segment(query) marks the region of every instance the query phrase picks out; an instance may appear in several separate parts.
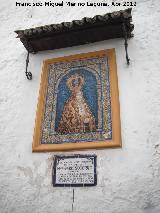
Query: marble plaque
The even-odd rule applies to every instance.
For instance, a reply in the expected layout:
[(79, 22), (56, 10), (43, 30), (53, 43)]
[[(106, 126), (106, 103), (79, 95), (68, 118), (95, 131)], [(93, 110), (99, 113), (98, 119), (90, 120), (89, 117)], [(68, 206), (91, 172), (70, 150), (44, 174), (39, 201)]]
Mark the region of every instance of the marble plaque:
[(96, 156), (94, 155), (74, 155), (70, 156), (55, 156), (53, 171), (53, 185), (56, 186), (93, 186), (97, 184), (96, 165)]

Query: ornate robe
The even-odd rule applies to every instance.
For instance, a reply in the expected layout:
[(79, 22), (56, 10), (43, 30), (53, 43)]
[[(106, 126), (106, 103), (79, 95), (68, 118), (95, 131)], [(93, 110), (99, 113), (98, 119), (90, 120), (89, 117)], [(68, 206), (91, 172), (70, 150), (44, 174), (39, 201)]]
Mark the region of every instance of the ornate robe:
[(84, 80), (82, 76), (78, 75), (73, 75), (68, 79), (67, 84), (67, 85), (71, 91), (71, 95), (70, 97), (64, 106), (64, 107), (61, 118), (58, 128), (58, 132), (63, 134), (66, 133), (70, 133), (87, 132), (91, 132), (96, 131), (95, 119), (90, 109), (83, 96), (82, 87), (84, 83)]

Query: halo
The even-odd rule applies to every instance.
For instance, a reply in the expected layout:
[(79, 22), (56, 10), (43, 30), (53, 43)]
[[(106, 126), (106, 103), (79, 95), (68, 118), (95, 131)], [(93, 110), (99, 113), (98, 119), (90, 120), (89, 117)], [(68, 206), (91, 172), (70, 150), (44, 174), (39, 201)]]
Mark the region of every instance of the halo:
[[(68, 87), (71, 91), (75, 88), (79, 88), (80, 90), (81, 88), (84, 84), (84, 79), (81, 75), (75, 74), (71, 76), (67, 79), (67, 83), (66, 83)], [(78, 86), (77, 84), (76, 87), (73, 86), (72, 81), (75, 80), (79, 82)]]

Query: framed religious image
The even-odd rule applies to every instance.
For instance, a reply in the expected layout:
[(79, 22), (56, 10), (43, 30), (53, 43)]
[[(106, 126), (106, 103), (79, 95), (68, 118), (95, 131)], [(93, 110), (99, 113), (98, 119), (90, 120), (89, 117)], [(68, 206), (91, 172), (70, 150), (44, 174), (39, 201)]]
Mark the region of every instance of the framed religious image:
[(105, 50), (68, 56), (48, 60), (44, 61), (38, 102), (34, 133), (33, 142), (33, 152), (58, 151), (76, 150), (83, 149), (93, 149), (115, 147), (121, 147), (120, 115), (116, 64), (115, 49), (111, 49), (109, 50)]

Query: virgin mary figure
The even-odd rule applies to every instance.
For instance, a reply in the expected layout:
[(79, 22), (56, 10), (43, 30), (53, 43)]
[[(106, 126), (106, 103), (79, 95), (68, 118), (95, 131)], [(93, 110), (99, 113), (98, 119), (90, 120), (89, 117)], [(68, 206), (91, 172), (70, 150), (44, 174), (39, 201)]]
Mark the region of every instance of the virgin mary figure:
[(69, 133), (73, 133), (88, 132), (92, 132), (96, 131), (96, 127), (95, 120), (94, 116), (89, 107), (83, 95), (83, 91), (82, 90), (83, 87), (85, 82), (83, 77), (82, 76), (78, 74), (74, 74), (68, 78), (67, 83), (66, 83), (68, 87), (71, 92), (71, 94), (64, 106), (61, 118), (58, 127), (57, 132), (62, 133), (60, 134)]

